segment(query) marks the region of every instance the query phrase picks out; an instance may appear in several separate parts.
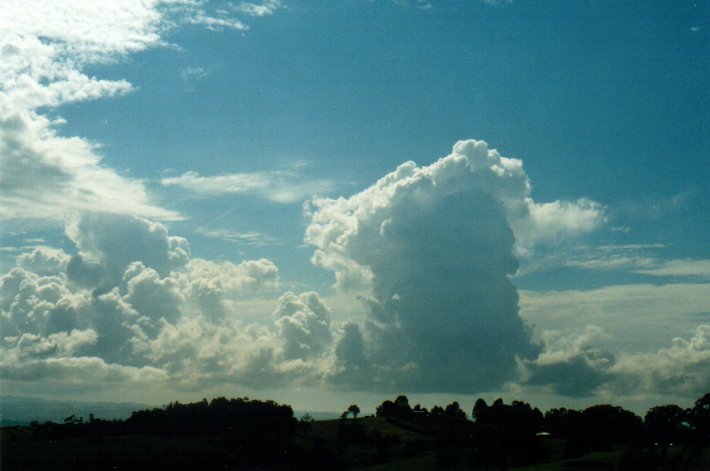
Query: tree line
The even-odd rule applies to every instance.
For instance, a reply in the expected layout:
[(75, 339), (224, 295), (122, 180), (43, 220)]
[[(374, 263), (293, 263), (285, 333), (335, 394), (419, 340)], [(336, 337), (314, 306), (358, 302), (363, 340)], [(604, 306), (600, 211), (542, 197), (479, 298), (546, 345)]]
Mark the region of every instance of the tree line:
[(290, 437), (299, 423), (294, 417), (292, 406), (279, 404), (273, 401), (252, 400), (246, 397), (228, 399), (223, 396), (209, 400), (205, 399), (192, 403), (172, 402), (162, 407), (135, 411), (125, 420), (106, 420), (95, 418), (92, 413), (86, 422), (83, 417), (69, 416), (60, 424), (49, 422), (40, 425), (37, 421), (30, 424), (35, 433), (33, 438), (66, 438), (88, 436), (154, 435), (187, 438), (207, 436), (223, 436), (239, 438), (269, 438)]
[[(61, 424), (36, 422), (29, 427), (10, 427), (3, 429), (3, 440), (46, 442), (59, 439), (89, 439), (96, 450), (109, 450), (105, 445), (111, 437), (164, 437), (159, 461), (168, 465), (186, 460), (213, 464), (203, 469), (218, 469), (227, 464), (289, 466), (294, 463), (330, 469), (349, 467), (349, 459), (367, 459), (373, 464), (434, 454), (444, 467), (458, 460), (466, 460), (473, 466), (500, 468), (544, 462), (552, 458), (545, 440), (554, 439), (564, 443), (563, 458), (574, 458), (593, 452), (624, 449), (623, 459), (628, 466), (657, 470), (672, 445), (698, 450), (710, 443), (710, 393), (697, 399), (692, 407), (684, 409), (676, 405), (663, 405), (650, 408), (643, 417), (617, 406), (606, 404), (592, 406), (582, 410), (554, 408), (544, 413), (525, 402), (516, 400), (507, 405), (500, 398), (490, 404), (479, 398), (468, 413), (455, 401), (443, 407), (436, 405), (428, 409), (418, 404), (411, 406), (405, 394), (382, 402), (376, 409), (376, 420), (362, 420), (360, 407), (353, 403), (342, 413), (331, 445), (326, 426), (318, 429), (308, 414), (298, 421), (289, 405), (246, 398), (228, 399), (224, 397), (184, 404), (176, 401), (162, 407), (136, 411), (126, 420), (104, 420), (89, 416), (88, 420), (71, 415)], [(134, 468), (138, 465), (140, 456), (116, 456), (96, 458), (108, 466), (118, 463)], [(169, 443), (197, 443), (211, 443), (209, 452), (170, 448)], [(417, 433), (405, 435), (391, 432), (398, 429)], [(397, 428), (381, 428), (383, 423), (390, 423)]]
[(649, 409), (643, 418), (621, 407), (607, 404), (595, 405), (582, 410), (554, 408), (544, 413), (524, 402), (515, 400), (506, 405), (500, 397), (489, 405), (481, 397), (476, 401), (469, 417), (456, 401), (443, 407), (436, 405), (429, 410), (417, 404), (411, 408), (407, 396), (401, 395), (395, 399), (382, 402), (376, 409), (376, 416), (419, 425), (430, 429), (443, 428), (458, 432), (453, 438), (479, 449), (479, 458), (490, 463), (520, 465), (544, 461), (549, 457), (542, 440), (553, 438), (565, 440), (564, 458), (572, 458), (596, 451), (608, 451), (617, 446), (641, 454), (644, 449), (653, 451), (664, 457), (668, 447), (674, 445), (705, 445), (710, 437), (710, 392), (697, 399), (692, 407), (685, 409), (673, 404), (656, 406)]

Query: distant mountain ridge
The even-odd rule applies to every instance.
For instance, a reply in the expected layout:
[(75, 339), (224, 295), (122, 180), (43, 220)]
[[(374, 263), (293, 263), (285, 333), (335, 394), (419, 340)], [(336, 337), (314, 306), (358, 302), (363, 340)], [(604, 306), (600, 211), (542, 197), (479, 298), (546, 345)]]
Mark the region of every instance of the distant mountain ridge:
[(77, 419), (81, 417), (88, 421), (90, 413), (96, 418), (109, 420), (114, 419), (127, 419), (133, 411), (156, 407), (150, 405), (128, 402), (122, 403), (67, 400), (54, 400), (31, 397), (7, 395), (8, 396), (0, 396), (0, 426), (26, 425), (33, 421), (37, 421), (41, 423), (48, 421), (61, 423), (67, 417), (74, 415)]

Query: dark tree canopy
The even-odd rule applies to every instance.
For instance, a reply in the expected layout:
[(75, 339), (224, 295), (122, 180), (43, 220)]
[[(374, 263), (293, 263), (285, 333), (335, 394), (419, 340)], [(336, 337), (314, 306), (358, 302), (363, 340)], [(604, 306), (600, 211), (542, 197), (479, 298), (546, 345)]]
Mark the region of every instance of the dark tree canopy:
[(685, 410), (676, 405), (665, 405), (654, 407), (648, 410), (644, 419), (644, 423), (649, 434), (649, 438), (655, 442), (666, 445), (672, 443), (681, 441), (687, 429), (683, 422), (687, 421), (688, 415)]
[(348, 407), (347, 411), (352, 414), (354, 418), (357, 418), (360, 412), (360, 407), (355, 404), (353, 404)]
[(707, 437), (710, 433), (710, 393), (708, 393), (696, 400), (693, 408), (689, 411), (688, 418), (691, 424), (696, 431), (696, 434), (702, 437)]
[(386, 400), (379, 406), (376, 409), (376, 417), (394, 417), (405, 418), (411, 415), (412, 411), (407, 397), (403, 395), (399, 395), (394, 401)]
[(466, 418), (466, 414), (461, 408), (458, 402), (456, 400), (450, 404), (446, 406), (445, 411), (444, 410), (445, 415), (465, 420)]
[(144, 433), (177, 436), (222, 435), (289, 435), (297, 423), (290, 406), (278, 404), (272, 401), (249, 400), (248, 398), (232, 399), (218, 397), (209, 402), (205, 399), (197, 403), (183, 404), (176, 401), (162, 409), (158, 408), (134, 412), (125, 422), (128, 429), (138, 433)]
[(488, 406), (486, 402), (483, 398), (478, 398), (476, 402), (472, 411), (472, 419), (475, 420), (482, 414), (485, 414), (485, 410), (489, 407)]

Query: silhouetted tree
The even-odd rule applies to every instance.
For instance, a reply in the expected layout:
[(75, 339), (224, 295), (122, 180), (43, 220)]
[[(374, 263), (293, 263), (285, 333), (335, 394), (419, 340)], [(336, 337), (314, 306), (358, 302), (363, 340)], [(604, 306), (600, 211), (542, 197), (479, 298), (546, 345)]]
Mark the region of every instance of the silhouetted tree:
[(445, 415), (465, 420), (466, 418), (466, 414), (460, 407), (459, 402), (455, 401), (450, 404), (446, 406), (445, 411), (444, 410)]
[(206, 400), (191, 404), (170, 403), (163, 409), (159, 408), (134, 412), (126, 422), (126, 426), (136, 433), (141, 433), (180, 436), (218, 435), (227, 435), (237, 437), (287, 436), (294, 430), (296, 423), (291, 406), (279, 405), (272, 401), (262, 401), (243, 399), (226, 399), (222, 397), (214, 399), (209, 404)]
[(556, 438), (570, 438), (573, 433), (573, 429), (577, 427), (577, 425), (580, 420), (581, 412), (573, 409), (567, 409), (563, 407), (561, 408), (554, 408), (546, 412), (544, 418), (544, 429)]
[(700, 439), (707, 438), (710, 434), (710, 393), (708, 393), (696, 400), (693, 408), (688, 411), (688, 419), (694, 430), (696, 436)]
[(477, 421), (480, 416), (485, 414), (485, 412), (488, 408), (488, 406), (483, 398), (478, 398), (473, 408), (472, 413), (472, 419)]
[(663, 445), (667, 445), (671, 443), (678, 443), (682, 441), (685, 428), (683, 424), (687, 419), (686, 411), (676, 405), (664, 405), (654, 407), (648, 410), (644, 419), (644, 423), (649, 434), (649, 438), (654, 442)]
[(394, 404), (398, 414), (402, 416), (406, 416), (410, 414), (411, 410), (408, 399), (405, 395), (400, 395), (395, 399)]
[(376, 417), (384, 417), (397, 415), (395, 413), (396, 408), (392, 400), (385, 400), (380, 405), (376, 407)]
[(360, 412), (360, 408), (355, 404), (353, 404), (348, 407), (348, 412), (352, 414), (355, 420)]
[(405, 395), (401, 395), (396, 398), (394, 402), (389, 400), (384, 401), (381, 405), (376, 408), (376, 417), (391, 417), (406, 418), (411, 415), (411, 409), (409, 405), (408, 399)]
[(544, 419), (540, 411), (521, 401), (514, 401), (509, 405), (504, 404), (503, 400), (499, 398), (491, 406), (487, 406), (481, 398), (477, 401), (473, 411), (476, 417), (476, 423), (480, 428), (484, 441), (479, 447), (486, 461), (498, 467), (528, 464), (544, 460), (547, 456), (545, 448), (536, 434), (542, 427)]
[(644, 436), (644, 429), (642, 419), (631, 412), (620, 407), (603, 404), (590, 407), (581, 412), (571, 424), (567, 455), (573, 456), (592, 451), (608, 450), (615, 444), (627, 446), (641, 444)]
[(314, 420), (312, 416), (308, 413), (306, 413), (300, 418), (299, 422), (299, 426), (302, 431), (307, 432), (311, 430), (313, 425)]

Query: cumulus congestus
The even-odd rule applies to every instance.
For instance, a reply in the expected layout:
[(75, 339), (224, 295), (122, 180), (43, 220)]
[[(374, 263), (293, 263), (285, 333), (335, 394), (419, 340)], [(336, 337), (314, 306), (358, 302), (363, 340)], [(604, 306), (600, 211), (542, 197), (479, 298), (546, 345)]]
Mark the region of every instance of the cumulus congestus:
[[(602, 217), (598, 207), (586, 201), (553, 206), (536, 204), (530, 196), (530, 186), (520, 160), (503, 157), (482, 141), (460, 141), (451, 154), (424, 168), (408, 161), (369, 188), (349, 198), (313, 200), (306, 240), (317, 247), (312, 262), (335, 272), (337, 286), (344, 289), (366, 286), (372, 290), (363, 300), (369, 308), (369, 318), (362, 328), (349, 325), (342, 338), (349, 347), (337, 349), (339, 366), (332, 379), (355, 386), (426, 391), (464, 392), (498, 387), (515, 377), (519, 360), (534, 358), (538, 350), (518, 312), (518, 295), (509, 277), (518, 269), (515, 253), (522, 253), (539, 239), (555, 235), (538, 230), (542, 218), (558, 217), (569, 211), (581, 212), (585, 223), (593, 227)], [(568, 232), (580, 229), (562, 224), (554, 230)]]

